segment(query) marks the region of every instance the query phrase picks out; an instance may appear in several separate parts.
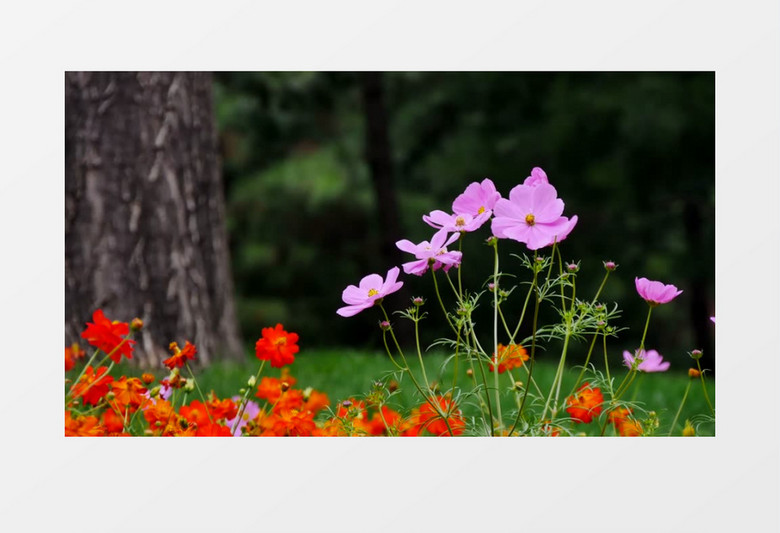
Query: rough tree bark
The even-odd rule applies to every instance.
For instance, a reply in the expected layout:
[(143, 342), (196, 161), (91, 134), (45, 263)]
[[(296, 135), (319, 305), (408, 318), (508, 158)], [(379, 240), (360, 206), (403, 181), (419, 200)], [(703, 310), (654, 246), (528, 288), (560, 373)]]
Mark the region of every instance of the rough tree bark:
[(230, 270), (221, 175), (212, 98), (212, 76), (205, 73), (130, 73), (66, 72), (65, 77), (65, 167), (65, 345), (78, 340), (94, 309), (102, 308), (109, 319), (127, 321), (139, 316), (146, 323), (137, 340), (134, 356), (142, 367), (156, 367), (169, 354), (168, 343), (189, 340), (197, 346), (199, 363), (206, 364), (217, 357), (236, 358), (243, 354), (234, 307), (233, 284)]

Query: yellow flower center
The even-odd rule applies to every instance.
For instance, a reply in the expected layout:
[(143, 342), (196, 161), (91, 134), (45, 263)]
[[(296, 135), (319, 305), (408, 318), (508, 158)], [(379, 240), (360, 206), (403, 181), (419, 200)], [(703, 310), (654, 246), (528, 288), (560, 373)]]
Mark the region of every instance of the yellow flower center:
[(287, 339), (287, 338), (283, 336), (277, 338), (273, 341), (274, 345), (286, 345)]
[(465, 220), (462, 216), (458, 216), (455, 221), (455, 225), (459, 227), (461, 227), (465, 225)]
[(525, 218), (526, 223), (530, 226), (533, 226), (535, 223), (535, 218), (533, 214), (528, 214)]
[(379, 291), (373, 288), (368, 291), (368, 296), (371, 297), (377, 294), (378, 294)]
[(478, 209), (478, 214), (481, 214), (485, 212), (486, 210), (484, 206), (480, 206), (479, 211)]

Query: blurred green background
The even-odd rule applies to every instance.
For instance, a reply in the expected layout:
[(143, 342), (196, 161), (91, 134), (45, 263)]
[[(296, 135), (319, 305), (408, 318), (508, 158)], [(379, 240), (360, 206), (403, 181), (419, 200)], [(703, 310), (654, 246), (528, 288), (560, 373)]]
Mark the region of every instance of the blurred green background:
[[(263, 327), (280, 322), (301, 335), (300, 349), (333, 347), (375, 351), (382, 348), (378, 312), (371, 309), (347, 320), (336, 315), (343, 288), (372, 272), (383, 274), (412, 256), (396, 261), (382, 245), (382, 238), (428, 240), (434, 231), (420, 218), (434, 209), (450, 211), (452, 201), (471, 182), (490, 177), (504, 197), (538, 165), (544, 169), (566, 205), (565, 216), (579, 215), (579, 224), (562, 246), (563, 259), (580, 262), (577, 296), (591, 298), (602, 279), (604, 259), (619, 264), (602, 294), (602, 301), (618, 302), (624, 313), (615, 325), (630, 328), (611, 343), (614, 350), (637, 348), (648, 308), (634, 290), (635, 275), (674, 284), (684, 292), (677, 300), (654, 311), (646, 346), (657, 349), (681, 373), (691, 366), (686, 351), (704, 349), (704, 366), (714, 370), (714, 327), (708, 318), (715, 314), (714, 273), (714, 105), (714, 72), (576, 72), (554, 73), (494, 72), (389, 72), (372, 75), (382, 92), (372, 92), (375, 114), (367, 106), (365, 73), (333, 72), (222, 73), (216, 75), (215, 95), (226, 188), (228, 223), (241, 329), (247, 345), (253, 345)], [(383, 170), (391, 175), (397, 200), (398, 234), (389, 236), (381, 217), (369, 155), (375, 148), (388, 150)], [(488, 224), (464, 241), (464, 285), (477, 290), (492, 272), (492, 256), (481, 243), (490, 234)], [(444, 319), (434, 304), (431, 277), (402, 276), (409, 294), (428, 297), (431, 316), (422, 327), (424, 344), (446, 334)], [(502, 271), (526, 274), (509, 253), (523, 254), (526, 247), (513, 241), (501, 241)], [(573, 363), (581, 362), (588, 348), (584, 342), (569, 353)], [(404, 308), (408, 302), (388, 297), (388, 309)], [(520, 307), (523, 298), (519, 293), (513, 301)]]

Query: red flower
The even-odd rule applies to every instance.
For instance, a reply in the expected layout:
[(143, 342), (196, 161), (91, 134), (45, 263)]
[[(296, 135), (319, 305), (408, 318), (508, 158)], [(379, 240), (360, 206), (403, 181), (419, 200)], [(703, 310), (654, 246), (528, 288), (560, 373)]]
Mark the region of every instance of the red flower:
[(297, 344), (298, 336), (296, 333), (287, 333), (281, 324), (277, 324), (275, 328), (263, 328), (262, 333), (262, 337), (256, 343), (256, 355), (259, 360), (270, 360), (273, 367), (280, 368), (294, 362), (294, 355), (300, 350)]
[(566, 402), (568, 406), (566, 409), (575, 423), (590, 423), (594, 416), (598, 416), (602, 410), (603, 395), (598, 387), (593, 388), (589, 386), (589, 383), (585, 383), (580, 387), (576, 393), (568, 398)]
[(70, 347), (65, 347), (65, 370), (66, 372), (72, 369), (75, 365), (77, 360), (85, 357), (85, 352), (81, 349), (77, 343), (73, 343)]
[[(498, 372), (501, 373), (514, 368), (518, 368), (522, 366), (524, 361), (529, 360), (529, 355), (523, 346), (514, 344), (506, 346), (498, 343)], [(489, 365), (489, 369), (492, 373), (494, 370), (494, 366), (491, 359)]]
[(74, 386), (72, 392), (74, 398), (82, 397), (85, 404), (89, 403), (94, 406), (108, 393), (110, 384), (115, 380), (112, 376), (106, 375), (108, 368), (104, 366), (98, 368), (96, 373), (92, 366), (87, 366), (83, 374), (79, 380)]
[(185, 345), (183, 349), (179, 349), (177, 342), (170, 342), (169, 349), (173, 355), (169, 358), (163, 361), (163, 364), (172, 370), (175, 367), (183, 367), (188, 359), (193, 360), (195, 359), (195, 355), (197, 351), (196, 347), (188, 341), (185, 341)]
[(119, 363), (123, 354), (129, 359), (132, 358), (133, 345), (135, 341), (128, 339), (122, 337), (129, 335), (129, 327), (127, 323), (115, 321), (111, 322), (104, 315), (103, 310), (99, 309), (93, 313), (93, 322), (87, 322), (87, 327), (85, 331), (81, 333), (81, 337), (85, 339), (92, 345), (109, 355), (115, 363)]
[(208, 403), (208, 407), (214, 420), (229, 420), (236, 417), (238, 410), (238, 406), (230, 399), (224, 399), (220, 400), (215, 395)]
[(419, 408), (418, 422), (420, 430), (425, 429), (431, 434), (439, 436), (450, 436), (450, 428), (453, 435), (457, 435), (462, 434), (465, 427), (465, 423), (460, 410), (450, 398), (439, 396), (433, 399), (438, 405), (439, 409), (443, 412), (446, 418), (446, 422), (428, 402), (423, 403)]

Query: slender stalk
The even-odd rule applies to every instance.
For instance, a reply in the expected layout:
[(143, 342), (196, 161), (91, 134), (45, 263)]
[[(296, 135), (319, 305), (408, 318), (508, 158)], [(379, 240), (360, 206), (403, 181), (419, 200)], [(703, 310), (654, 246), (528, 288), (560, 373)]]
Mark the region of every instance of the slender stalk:
[(699, 359), (696, 359), (698, 369), (700, 374), (700, 378), (704, 395), (708, 405), (711, 410), (711, 412), (714, 416), (715, 411), (708, 395), (704, 379), (704, 374), (701, 367)]
[(689, 380), (686, 387), (682, 400), (674, 419), (671, 425), (670, 430), (668, 436), (672, 436), (672, 434), (677, 423), (677, 421), (682, 410), (688, 395), (691, 385), (692, 380)]
[(494, 270), (493, 277), (494, 289), (493, 294), (494, 298), (493, 329), (493, 343), (494, 347), (493, 370), (494, 377), (495, 395), (499, 428), (500, 430), (503, 426), (503, 421), (500, 397), (498, 362), (499, 357), (498, 340), (498, 303), (499, 281), (498, 277), (499, 261), (497, 239), (493, 238), (494, 258)]
[(427, 390), (430, 390), (430, 385), (426, 373), (425, 367), (421, 353), (420, 343), (419, 336), (419, 320), (415, 320), (414, 323), (416, 347), (417, 353), (421, 368), (423, 377)]
[(188, 362), (185, 361), (185, 365), (190, 375), (193, 380), (194, 385), (200, 396), (206, 410), (210, 423), (214, 424), (213, 423), (213, 419), (211, 415), (207, 400), (206, 399), (200, 388)]
[(587, 354), (585, 362), (579, 375), (576, 380), (572, 389), (568, 396), (571, 396), (576, 390), (579, 384), (583, 377), (588, 364), (590, 360), (591, 356), (596, 340), (598, 337), (598, 333), (594, 334), (594, 335)]
[[(540, 302), (539, 293), (537, 285), (538, 271), (536, 267), (536, 252), (534, 252), (534, 267), (532, 284), (530, 292), (533, 291), (535, 298), (535, 302), (532, 329), (532, 341), (529, 367), (528, 372), (528, 379), (531, 383), (533, 371), (535, 364), (535, 355), (537, 324)], [(521, 418), (524, 406), (527, 398), (529, 388), (527, 385), (524, 389), (523, 397), (514, 422), (508, 433), (510, 436), (515, 429)]]
[[(246, 407), (247, 400), (250, 392), (254, 386), (247, 385), (246, 390), (240, 404), (236, 419), (231, 429), (231, 434), (235, 435), (236, 428), (240, 422), (241, 418)], [(254, 377), (254, 382), (256, 383), (260, 376), (264, 367), (266, 360), (262, 360), (261, 364), (258, 371)]]

